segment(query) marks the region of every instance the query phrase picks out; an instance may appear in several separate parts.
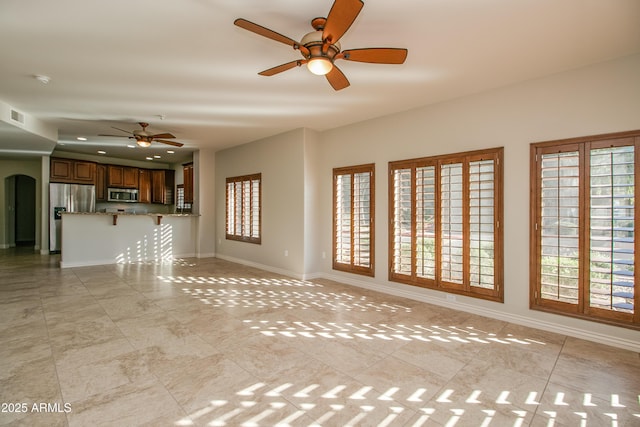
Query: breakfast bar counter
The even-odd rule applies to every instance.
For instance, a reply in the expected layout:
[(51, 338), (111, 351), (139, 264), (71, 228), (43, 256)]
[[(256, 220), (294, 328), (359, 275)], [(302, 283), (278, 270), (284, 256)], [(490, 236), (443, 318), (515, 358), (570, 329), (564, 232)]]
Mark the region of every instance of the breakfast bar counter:
[(199, 215), (193, 214), (133, 213), (123, 213), (99, 212), (95, 213), (62, 213), (62, 235), (61, 268), (121, 263), (163, 262), (183, 257), (192, 257), (196, 255), (197, 229)]

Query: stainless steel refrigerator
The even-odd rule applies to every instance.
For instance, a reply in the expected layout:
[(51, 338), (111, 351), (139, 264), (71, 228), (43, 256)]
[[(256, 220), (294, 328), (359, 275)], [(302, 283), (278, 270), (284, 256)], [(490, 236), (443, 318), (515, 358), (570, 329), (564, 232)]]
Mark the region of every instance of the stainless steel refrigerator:
[(62, 212), (95, 212), (95, 185), (65, 184), (51, 183), (49, 191), (49, 212), (50, 216), (49, 227), (49, 248), (52, 253), (60, 252), (61, 248), (61, 238)]

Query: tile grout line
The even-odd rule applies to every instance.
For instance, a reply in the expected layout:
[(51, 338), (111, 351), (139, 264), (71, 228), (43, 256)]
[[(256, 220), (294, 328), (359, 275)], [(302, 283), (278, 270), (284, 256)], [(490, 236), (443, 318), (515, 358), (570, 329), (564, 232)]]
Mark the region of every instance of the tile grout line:
[[(65, 402), (65, 398), (64, 394), (62, 390), (56, 357), (55, 357), (51, 340), (51, 335), (48, 321), (46, 315), (40, 287), (39, 286), (40, 300), (42, 307), (42, 312), (43, 318), (47, 332), (48, 341), (51, 353), (51, 358), (53, 362), (53, 367), (55, 372), (58, 388), (63, 404), (66, 403), (72, 404), (69, 402)], [(86, 289), (86, 287), (84, 283), (76, 273), (74, 269), (71, 269), (74, 275)], [(65, 417), (66, 425), (69, 426), (70, 425), (69, 414), (65, 412)], [(70, 412), (74, 411), (72, 407)]]
[(555, 370), (559, 360), (561, 356), (567, 341), (568, 337), (564, 336), (561, 347), (559, 351), (553, 366), (549, 373), (549, 375), (540, 396), (539, 401), (534, 410), (532, 419), (536, 417), (542, 402), (542, 398), (543, 398), (546, 392), (551, 381), (551, 378)]
[[(190, 415), (182, 405), (178, 402), (176, 398), (152, 369), (145, 362), (145, 366), (150, 374), (154, 377), (156, 381), (173, 400), (176, 404), (183, 412), (183, 418), (192, 421)], [(109, 318), (130, 346), (133, 352), (141, 351), (131, 342), (129, 337), (125, 334), (117, 323), (105, 309), (105, 313)], [(117, 270), (114, 269), (114, 274), (117, 276), (127, 284), (127, 286), (131, 287), (127, 279), (117, 273)], [(146, 300), (152, 301), (144, 295), (138, 290), (132, 287), (132, 289)], [(157, 306), (164, 313), (170, 317), (172, 317), (164, 308)], [(102, 307), (98, 300), (96, 302)]]

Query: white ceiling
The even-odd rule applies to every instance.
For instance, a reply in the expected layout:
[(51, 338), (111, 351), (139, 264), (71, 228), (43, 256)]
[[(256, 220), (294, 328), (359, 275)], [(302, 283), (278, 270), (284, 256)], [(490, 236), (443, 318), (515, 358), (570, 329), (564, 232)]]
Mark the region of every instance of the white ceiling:
[[(152, 133), (171, 132), (185, 145), (177, 155), (206, 147), (220, 149), (304, 126), (320, 131), (640, 52), (640, 0), (366, 0), (358, 19), (340, 41), (343, 49), (370, 47), (398, 47), (410, 50), (404, 65), (381, 65), (341, 61), (337, 63), (352, 85), (336, 93), (322, 77), (312, 75), (302, 66), (271, 77), (258, 76), (257, 72), (300, 58), (298, 51), (232, 25), (240, 16), (297, 40), (311, 30), (310, 19), (328, 14), (334, 0), (55, 0), (1, 0), (0, 5), (0, 101), (58, 128), (60, 149), (90, 153), (105, 149), (109, 156), (140, 159), (150, 152), (165, 152), (168, 147), (159, 145), (150, 150), (126, 148), (129, 139), (96, 136), (120, 133), (110, 126), (135, 130), (139, 121), (149, 122)], [(11, 135), (0, 125), (0, 148), (9, 143)], [(45, 86), (32, 76), (47, 75), (52, 81)], [(84, 144), (76, 140), (79, 135), (89, 138)]]

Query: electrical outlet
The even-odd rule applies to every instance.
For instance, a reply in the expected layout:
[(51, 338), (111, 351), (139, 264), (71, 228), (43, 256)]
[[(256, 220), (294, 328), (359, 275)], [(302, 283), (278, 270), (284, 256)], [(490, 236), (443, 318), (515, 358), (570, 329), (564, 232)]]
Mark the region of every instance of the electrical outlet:
[(322, 253), (322, 259), (326, 259), (326, 253), (324, 250)]
[(287, 257), (288, 257), (289, 253), (288, 250), (284, 250), (284, 256)]
[(446, 300), (450, 302), (455, 302), (456, 300), (456, 296), (452, 294), (446, 294)]

